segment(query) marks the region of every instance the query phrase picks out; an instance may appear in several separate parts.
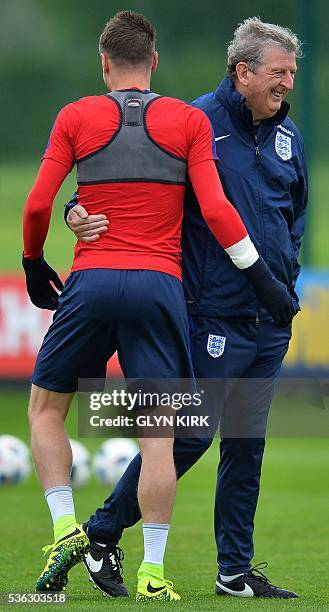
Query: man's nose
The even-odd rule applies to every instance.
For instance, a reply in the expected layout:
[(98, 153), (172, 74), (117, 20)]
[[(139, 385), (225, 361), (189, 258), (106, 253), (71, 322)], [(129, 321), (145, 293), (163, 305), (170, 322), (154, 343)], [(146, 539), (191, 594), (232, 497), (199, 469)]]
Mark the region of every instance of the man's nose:
[(291, 90), (293, 89), (294, 85), (294, 76), (292, 73), (288, 72), (287, 71), (281, 80), (281, 83), (286, 89)]

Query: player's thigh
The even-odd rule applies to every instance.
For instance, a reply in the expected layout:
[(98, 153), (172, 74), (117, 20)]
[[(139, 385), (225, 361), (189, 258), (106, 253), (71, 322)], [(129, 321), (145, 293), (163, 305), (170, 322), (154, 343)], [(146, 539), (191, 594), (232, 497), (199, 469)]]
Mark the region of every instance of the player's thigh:
[(92, 285), (86, 283), (85, 276), (76, 273), (71, 275), (60, 299), (60, 306), (54, 316), (53, 321), (45, 337), (39, 352), (32, 378), (32, 382), (39, 387), (61, 393), (70, 393), (77, 390), (79, 378), (104, 378), (106, 373), (106, 364), (109, 357), (115, 350), (115, 326), (109, 317), (100, 315), (96, 307), (102, 299), (92, 295)]
[(179, 280), (170, 275), (148, 271), (131, 271), (130, 293), (131, 315), (118, 323), (118, 351), (125, 377), (130, 378), (193, 378), (193, 373), (190, 351), (187, 315), (182, 285)]

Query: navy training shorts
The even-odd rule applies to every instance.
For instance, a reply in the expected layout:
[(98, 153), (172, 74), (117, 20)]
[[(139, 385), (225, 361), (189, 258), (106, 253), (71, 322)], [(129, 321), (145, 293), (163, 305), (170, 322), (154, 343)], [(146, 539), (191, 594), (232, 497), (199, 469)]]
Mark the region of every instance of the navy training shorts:
[(59, 298), (59, 306), (40, 349), (32, 378), (32, 383), (43, 388), (64, 393), (77, 391), (79, 378), (105, 378), (107, 362), (117, 349), (125, 378), (193, 378), (193, 369), (190, 355), (188, 321), (182, 284), (178, 279), (168, 274), (156, 271), (139, 270), (89, 269), (71, 273)]

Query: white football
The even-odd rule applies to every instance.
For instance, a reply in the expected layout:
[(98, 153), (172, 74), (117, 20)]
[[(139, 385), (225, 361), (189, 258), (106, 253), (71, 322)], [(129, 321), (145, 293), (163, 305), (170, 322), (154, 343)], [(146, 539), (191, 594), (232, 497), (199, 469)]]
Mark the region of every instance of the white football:
[(133, 439), (119, 438), (104, 441), (94, 456), (93, 463), (93, 468), (96, 476), (101, 483), (112, 486), (116, 484), (123, 474), (131, 461), (139, 451), (137, 443)]
[(31, 474), (31, 469), (30, 452), (28, 446), (21, 440), (11, 435), (0, 435), (0, 484), (10, 483), (17, 484), (24, 481)]
[(91, 472), (91, 461), (90, 454), (86, 447), (83, 444), (76, 440), (70, 439), (69, 441), (71, 446), (73, 458), (72, 468), (71, 473), (71, 483), (73, 488), (80, 488), (89, 480)]

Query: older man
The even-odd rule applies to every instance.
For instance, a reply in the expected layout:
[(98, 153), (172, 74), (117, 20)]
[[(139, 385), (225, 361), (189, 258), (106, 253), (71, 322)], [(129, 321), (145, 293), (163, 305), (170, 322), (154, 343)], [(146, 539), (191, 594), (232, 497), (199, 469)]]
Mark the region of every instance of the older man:
[[(243, 379), (228, 404), (235, 416), (237, 405), (244, 414), (254, 415), (257, 422), (256, 433), (245, 436), (230, 422), (230, 413), (227, 407), (225, 416), (230, 434), (221, 431), (220, 457), (215, 504), (215, 533), (218, 552), (218, 575), (216, 581), (216, 594), (245, 597), (296, 598), (295, 593), (272, 585), (264, 575), (251, 567), (253, 555), (253, 525), (259, 491), (261, 467), (264, 449), (266, 421), (272, 398), (274, 383), (289, 345), (292, 327), (278, 328), (256, 299), (252, 289), (219, 248), (202, 219), (198, 203), (192, 191), (187, 196), (183, 236), (184, 284), (190, 319), (195, 373), (197, 377)], [(285, 284), (298, 308), (298, 299), (294, 289), (299, 270), (297, 259), (302, 238), (307, 197), (307, 179), (303, 143), (300, 133), (288, 115), (289, 106), (284, 100), (293, 87), (296, 70), (296, 58), (301, 57), (301, 45), (296, 35), (289, 30), (253, 17), (239, 25), (228, 48), (227, 76), (215, 91), (198, 98), (193, 104), (206, 112), (213, 125), (219, 160), (218, 170), (227, 196), (240, 213), (254, 242), (267, 262), (274, 276)], [(141, 460), (138, 455), (131, 464), (110, 497), (88, 522), (88, 534), (91, 541), (88, 572), (95, 583), (108, 594), (118, 595), (122, 586), (118, 542), (124, 529), (140, 519), (136, 490)], [(68, 222), (81, 241), (95, 240), (107, 227), (101, 217), (90, 216), (79, 206), (69, 213)], [(210, 440), (176, 440), (174, 450), (176, 468), (179, 477), (189, 469), (209, 447)], [(215, 337), (220, 347), (215, 350), (211, 340)]]

